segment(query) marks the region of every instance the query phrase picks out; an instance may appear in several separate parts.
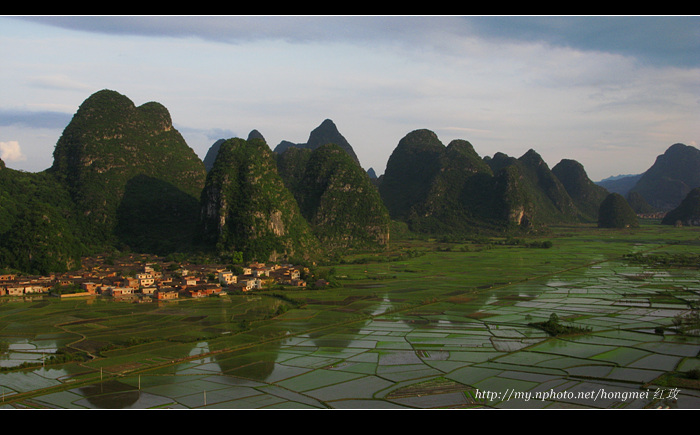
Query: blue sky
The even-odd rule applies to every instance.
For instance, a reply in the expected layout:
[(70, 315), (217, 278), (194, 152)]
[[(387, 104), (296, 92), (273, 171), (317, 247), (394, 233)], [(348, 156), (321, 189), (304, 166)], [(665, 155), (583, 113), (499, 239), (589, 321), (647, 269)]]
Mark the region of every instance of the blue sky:
[(469, 140), (481, 157), (501, 152), (517, 157), (534, 148), (551, 167), (564, 158), (580, 161), (594, 181), (613, 175), (643, 173), (671, 145), (679, 142), (698, 147), (700, 131), (700, 17), (694, 16), (74, 16), (0, 16), (0, 156), (8, 167), (34, 172), (50, 167), (55, 143), (81, 103), (97, 90), (112, 89), (129, 97), (136, 105), (155, 100), (169, 109), (174, 125), (201, 158), (218, 138), (244, 137), (257, 128), (273, 149), (280, 141), (306, 142), (310, 131), (330, 117), (355, 150), (363, 167), (382, 173), (398, 141), (412, 130), (424, 128), (434, 131), (446, 146), (453, 139)]

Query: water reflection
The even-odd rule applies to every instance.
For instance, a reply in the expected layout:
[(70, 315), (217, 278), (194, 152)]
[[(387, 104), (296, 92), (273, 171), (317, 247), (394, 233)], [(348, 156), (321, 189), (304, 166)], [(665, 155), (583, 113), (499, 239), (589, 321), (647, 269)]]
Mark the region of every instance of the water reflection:
[[(145, 409), (162, 406), (173, 403), (174, 399), (148, 393), (141, 390), (141, 380), (140, 376), (132, 380), (134, 385), (124, 382), (113, 380), (102, 382), (79, 388), (75, 391), (85, 398), (75, 403), (89, 408), (106, 409)], [(188, 355), (192, 358), (202, 354), (202, 359), (196, 359), (187, 363), (175, 365), (175, 374), (185, 375), (194, 368), (196, 373), (203, 372), (214, 374), (220, 374), (224, 371), (216, 360), (216, 356), (208, 355), (212, 350), (208, 342), (199, 342), (194, 344)], [(171, 384), (177, 384), (178, 380), (177, 376), (163, 376), (158, 378), (158, 383), (160, 387)]]
[(60, 345), (65, 343), (65, 341), (49, 340), (41, 340), (12, 337), (6, 337), (2, 340), (7, 343), (6, 351), (0, 354), (0, 367), (17, 367), (25, 363), (40, 363), (57, 352)]
[[(546, 369), (548, 373), (569, 372), (561, 376), (575, 375), (605, 380), (611, 377), (612, 363), (574, 354), (574, 350), (586, 348), (583, 341), (611, 345), (610, 337), (621, 331), (599, 332), (579, 338), (552, 338), (539, 330), (527, 327), (528, 322), (547, 317), (557, 309), (573, 315), (581, 313), (606, 327), (623, 314), (636, 320), (650, 314), (648, 310), (629, 310), (625, 307), (615, 307), (614, 303), (631, 297), (618, 294), (621, 288), (638, 290), (638, 285), (621, 274), (622, 266), (616, 263), (602, 263), (594, 267), (561, 273), (551, 277), (462, 294), (456, 291), (436, 302), (404, 311), (395, 310), (400, 301), (391, 298), (413, 290), (386, 291), (370, 305), (364, 305), (369, 299), (361, 301), (362, 313), (370, 313), (373, 319), (354, 323), (349, 327), (332, 327), (304, 334), (294, 333), (309, 330), (303, 319), (287, 320), (240, 334), (251, 346), (242, 351), (217, 353), (232, 343), (231, 338), (217, 338), (192, 344), (184, 351), (190, 358), (187, 362), (173, 366), (170, 376), (158, 376), (156, 389), (139, 390), (133, 377), (131, 383), (112, 381), (79, 389), (85, 399), (75, 403), (92, 408), (148, 408), (181, 401), (183, 384), (198, 377), (188, 375), (217, 376), (217, 381), (223, 384), (243, 379), (266, 383), (266, 387), (320, 369), (335, 374), (345, 371), (354, 375), (361, 371), (369, 375), (382, 374), (384, 378), (409, 383), (413, 378), (422, 379), (426, 374), (467, 372), (475, 361), (505, 355), (512, 356), (511, 371), (520, 377), (531, 376)], [(668, 340), (650, 332), (638, 335), (640, 343)], [(18, 341), (16, 351), (39, 349), (24, 343)], [(304, 390), (290, 382), (285, 388), (300, 394)], [(201, 395), (198, 384), (191, 387), (190, 396)], [(652, 320), (672, 313), (659, 309)], [(232, 318), (226, 310), (222, 308), (221, 318)], [(647, 281), (666, 279), (659, 273)], [(269, 394), (269, 389), (262, 388), (260, 394)], [(285, 330), (290, 334), (286, 338), (281, 335)], [(276, 341), (268, 339), (276, 336), (282, 337)]]
[(79, 388), (79, 394), (85, 397), (83, 404), (87, 404), (91, 407), (102, 409), (124, 409), (136, 403), (140, 397), (140, 391), (129, 385), (116, 381), (108, 381)]
[(373, 316), (377, 316), (385, 313), (391, 310), (393, 304), (390, 299), (388, 294), (385, 293), (379, 304), (375, 307), (373, 309), (370, 315)]

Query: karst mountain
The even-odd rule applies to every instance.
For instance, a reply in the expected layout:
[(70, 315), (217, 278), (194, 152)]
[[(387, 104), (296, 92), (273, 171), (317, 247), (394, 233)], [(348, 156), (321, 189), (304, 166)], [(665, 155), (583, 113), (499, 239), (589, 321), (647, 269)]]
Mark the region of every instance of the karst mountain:
[(265, 261), (334, 259), (353, 251), (380, 251), (390, 246), (392, 223), (401, 223), (412, 232), (433, 235), (498, 235), (536, 231), (557, 224), (596, 224), (611, 216), (630, 215), (627, 208), (665, 210), (675, 222), (692, 222), (700, 179), (700, 150), (678, 143), (667, 149), (624, 195), (611, 197), (609, 191), (591, 181), (580, 163), (566, 158), (551, 168), (533, 148), (516, 158), (500, 152), (481, 158), (470, 142), (458, 138), (445, 146), (434, 132), (426, 128), (410, 131), (394, 145), (383, 175), (377, 177), (373, 170), (363, 170), (356, 152), (329, 118), (311, 131), (306, 144), (282, 141), (272, 150), (260, 132), (252, 129), (247, 138), (223, 138), (213, 144), (202, 161), (174, 127), (168, 109), (155, 101), (136, 106), (128, 97), (107, 88), (92, 94), (82, 103), (56, 143), (51, 167), (35, 174), (12, 170), (0, 159), (0, 269), (37, 273), (64, 271), (79, 266), (80, 257), (114, 250), (163, 254), (178, 252), (205, 252), (233, 259)]

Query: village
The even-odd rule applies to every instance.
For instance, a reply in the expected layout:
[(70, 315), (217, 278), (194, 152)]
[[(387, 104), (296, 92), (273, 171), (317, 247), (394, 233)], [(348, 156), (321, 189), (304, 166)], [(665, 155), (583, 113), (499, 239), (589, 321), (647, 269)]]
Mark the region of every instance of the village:
[[(69, 273), (45, 276), (30, 276), (10, 274), (0, 274), (0, 296), (28, 297), (35, 296), (52, 296), (64, 298), (91, 296), (104, 296), (127, 302), (144, 302), (169, 300), (181, 298), (198, 298), (230, 294), (237, 294), (280, 286), (307, 287), (307, 282), (301, 277), (308, 275), (308, 269), (288, 264), (274, 264), (252, 263), (247, 266), (225, 267), (218, 265), (209, 266), (192, 264), (182, 265), (172, 263), (168, 265), (163, 259), (141, 257), (134, 255), (115, 262), (100, 261), (102, 257), (93, 260), (88, 267)], [(322, 286), (327, 284), (323, 280), (312, 284)]]

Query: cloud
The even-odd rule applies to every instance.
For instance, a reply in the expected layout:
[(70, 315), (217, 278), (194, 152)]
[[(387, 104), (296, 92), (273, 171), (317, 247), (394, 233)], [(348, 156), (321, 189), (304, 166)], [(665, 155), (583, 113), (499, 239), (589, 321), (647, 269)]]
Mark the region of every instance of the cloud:
[(0, 142), (0, 159), (6, 162), (10, 162), (25, 161), (27, 156), (24, 156), (17, 141), (11, 141), (7, 142)]
[(6, 127), (9, 126), (24, 126), (33, 128), (62, 129), (70, 122), (72, 115), (66, 113), (51, 111), (34, 111), (20, 110), (0, 109), (0, 126)]
[(447, 17), (394, 16), (218, 16), (194, 15), (196, 16), (52, 16), (16, 17), (25, 20), (66, 29), (96, 33), (122, 35), (154, 36), (183, 38), (196, 37), (208, 40), (235, 43), (267, 39), (284, 40), (288, 42), (306, 42), (393, 39), (422, 35), (435, 29), (444, 29), (447, 23), (460, 19)]
[[(640, 171), (672, 142), (696, 142), (700, 56), (700, 17), (336, 16), (43, 16), (39, 17), (3, 17), (0, 36), (6, 54), (2, 80), (6, 87), (0, 111), (0, 140), (19, 140), (28, 156), (25, 167), (48, 155), (80, 103), (99, 88), (113, 89), (131, 98), (137, 106), (152, 99), (166, 105), (177, 128), (202, 158), (215, 139), (244, 136), (254, 127), (263, 134), (272, 148), (282, 140), (302, 143), (323, 119), (332, 118), (363, 162), (381, 172), (393, 148), (405, 134), (416, 128), (432, 128), (445, 143), (458, 137), (471, 141), (482, 156), (500, 151), (516, 156), (533, 147), (552, 165), (562, 156), (582, 161), (591, 177)], [(601, 147), (634, 145), (634, 158), (605, 155)]]
[(65, 76), (54, 75), (52, 76), (39, 76), (28, 79), (28, 84), (35, 87), (50, 90), (74, 90), (84, 92), (94, 90), (91, 86), (83, 83), (77, 82)]
[(573, 48), (577, 50), (606, 52), (635, 57), (651, 65), (671, 65), (681, 67), (700, 67), (700, 16), (205, 16), (198, 16), (56, 16), (18, 17), (34, 22), (73, 30), (109, 34), (189, 38), (193, 37), (234, 44), (269, 39), (300, 43), (319, 42), (339, 42), (374, 43), (379, 40), (445, 49), (454, 46), (454, 41), (477, 37), (495, 40), (545, 43), (552, 46)]
[(700, 67), (700, 16), (611, 16), (521, 17), (495, 16), (493, 17), (472, 17), (469, 21), (475, 33), (485, 38), (537, 42), (584, 51), (596, 51), (634, 57), (644, 63), (655, 66)]

